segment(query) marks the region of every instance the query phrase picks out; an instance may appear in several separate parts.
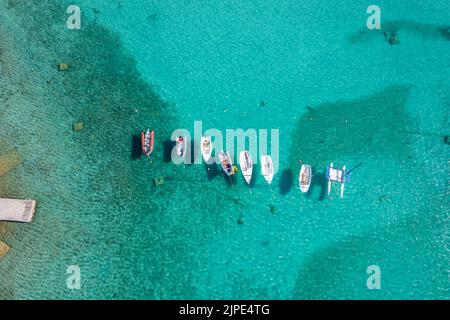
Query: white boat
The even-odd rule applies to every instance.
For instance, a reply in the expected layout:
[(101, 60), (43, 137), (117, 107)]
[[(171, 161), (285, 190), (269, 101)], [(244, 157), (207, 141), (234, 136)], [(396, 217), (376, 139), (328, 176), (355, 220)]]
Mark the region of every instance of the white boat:
[(240, 154), (239, 160), (241, 171), (247, 183), (250, 184), (251, 178), (252, 180), (253, 165), (251, 156), (249, 152), (247, 151), (241, 151)]
[(340, 191), (341, 198), (343, 198), (346, 179), (346, 166), (344, 165), (341, 169), (335, 168), (333, 167), (333, 163), (331, 163), (327, 168), (326, 177), (328, 181), (328, 195), (330, 195), (332, 182), (337, 182), (341, 184), (341, 193)]
[(178, 157), (182, 158), (185, 156), (186, 152), (186, 138), (182, 136), (178, 136), (176, 142), (176, 152)]
[(201, 150), (202, 156), (206, 164), (210, 160), (212, 152), (212, 144), (211, 137), (209, 136), (203, 136), (205, 137), (201, 137)]
[(141, 134), (141, 145), (142, 153), (149, 157), (153, 151), (154, 147), (154, 130), (150, 131), (148, 128), (146, 132), (142, 131)]
[(267, 155), (263, 155), (265, 156), (261, 156), (261, 165), (262, 173), (268, 184), (271, 184), (273, 178), (274, 172), (273, 163), (271, 157)]
[(301, 166), (301, 168), (299, 176), (299, 185), (301, 192), (305, 193), (309, 190), (312, 178), (312, 173), (311, 166), (305, 164)]
[(221, 166), (224, 173), (228, 176), (234, 175), (233, 174), (233, 167), (231, 158), (228, 152), (224, 152), (222, 151), (217, 154)]

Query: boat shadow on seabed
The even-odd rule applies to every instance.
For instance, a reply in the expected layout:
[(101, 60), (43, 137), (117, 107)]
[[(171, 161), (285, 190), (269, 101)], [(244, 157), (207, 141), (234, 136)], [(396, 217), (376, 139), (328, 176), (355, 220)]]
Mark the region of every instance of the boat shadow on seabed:
[(140, 135), (132, 135), (131, 140), (131, 160), (135, 160), (140, 158), (142, 156), (141, 143), (141, 139)]
[(236, 179), (237, 173), (234, 174), (230, 176), (227, 176), (222, 170), (219, 165), (213, 162), (212, 164), (205, 164), (205, 169), (207, 173), (207, 176), (208, 180), (212, 180), (219, 176), (220, 177), (221, 175), (224, 179), (224, 180), (230, 187), (236, 184)]
[(212, 180), (219, 176), (219, 177), (222, 176), (227, 184), (230, 186), (234, 185), (236, 181), (235, 174), (231, 176), (227, 176), (216, 163), (213, 162), (212, 164), (206, 164), (205, 162), (204, 166), (208, 180)]
[(205, 168), (208, 180), (212, 180), (218, 176), (223, 174), (223, 172), (218, 168), (217, 164), (214, 163), (210, 164), (206, 164), (205, 162), (204, 167)]
[[(172, 151), (175, 147), (176, 146), (176, 142), (172, 140), (168, 139), (166, 139), (163, 143), (163, 161), (167, 163), (172, 162)], [(190, 160), (187, 164), (187, 165), (191, 165), (195, 163), (195, 160), (196, 156), (194, 147), (195, 143), (195, 141), (196, 140), (188, 141), (188, 143), (187, 148), (185, 156), (190, 158), (189, 160)]]
[(311, 186), (306, 195), (307, 197), (311, 197), (314, 187), (320, 187), (320, 192), (319, 201), (326, 199), (327, 191), (327, 187), (326, 172), (317, 172), (315, 167), (312, 168), (314, 173), (311, 182)]
[(282, 172), (279, 186), (280, 190), (280, 194), (283, 195), (287, 194), (291, 189), (293, 185), (294, 180), (294, 176), (291, 169), (286, 169)]
[(230, 176), (228, 176), (222, 172), (221, 172), (223, 176), (226, 183), (231, 187), (236, 184), (236, 174), (234, 174)]
[[(187, 151), (185, 156), (190, 158), (189, 166), (190, 165), (195, 164), (196, 157), (198, 156), (196, 153), (197, 150), (195, 149), (196, 141), (195, 139), (192, 139), (192, 141), (187, 140), (188, 145), (187, 146)], [(200, 156), (201, 158), (201, 153)]]
[(168, 139), (166, 139), (163, 143), (163, 161), (167, 163), (171, 162), (172, 160), (171, 155), (172, 151), (176, 144), (176, 142), (172, 140)]
[(258, 180), (259, 180), (260, 175), (258, 174), (257, 173), (261, 171), (259, 164), (255, 163), (253, 165), (253, 169), (251, 181), (250, 180), (249, 188), (253, 188)]

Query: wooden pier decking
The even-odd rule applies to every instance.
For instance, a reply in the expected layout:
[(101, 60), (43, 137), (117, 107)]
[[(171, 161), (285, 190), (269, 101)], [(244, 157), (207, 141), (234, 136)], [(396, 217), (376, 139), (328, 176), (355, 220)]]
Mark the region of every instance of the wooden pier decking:
[(36, 202), (35, 200), (21, 200), (0, 198), (0, 221), (26, 222), (31, 222), (34, 215), (35, 210)]

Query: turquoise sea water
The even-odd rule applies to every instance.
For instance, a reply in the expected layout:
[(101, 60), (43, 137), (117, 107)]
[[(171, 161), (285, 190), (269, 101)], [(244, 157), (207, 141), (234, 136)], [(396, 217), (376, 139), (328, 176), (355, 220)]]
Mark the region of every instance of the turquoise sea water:
[[(366, 9), (373, 2), (361, 1), (272, 1), (78, 1), (82, 14), (82, 30), (65, 29), (67, 1), (0, 1), (0, 155), (15, 150), (20, 153), (24, 163), (0, 178), (0, 197), (36, 198), (39, 207), (31, 225), (8, 224), (0, 239), (13, 248), (0, 262), (0, 298), (78, 298), (221, 299), (449, 299), (449, 146), (443, 140), (449, 134), (450, 86), (450, 6), (448, 1), (376, 1), (382, 10), (382, 31), (369, 31), (366, 27)], [(204, 128), (280, 129), (280, 169), (269, 187), (258, 171), (253, 186), (248, 188), (239, 172), (231, 187), (219, 172), (207, 171), (204, 165), (175, 165), (167, 160), (167, 142), (173, 130), (183, 127), (193, 132), (194, 121), (202, 121)], [(363, 165), (353, 172), (343, 200), (334, 189), (332, 200), (327, 196), (323, 177), (326, 165), (332, 161), (352, 167), (363, 161)], [(136, 155), (135, 135), (148, 126), (155, 129), (157, 142), (152, 162)], [(300, 194), (297, 183), (300, 159), (313, 165), (315, 176), (310, 194)], [(78, 265), (81, 271), (82, 290), (67, 290), (67, 266)], [(367, 290), (367, 266), (378, 265), (381, 270), (381, 290)], [(384, 36), (396, 31), (401, 43), (391, 46)], [(70, 72), (58, 72), (56, 65), (62, 61), (71, 64)], [(82, 120), (87, 127), (82, 131), (73, 133), (72, 124)], [(154, 188), (152, 178), (164, 175), (165, 185)]]

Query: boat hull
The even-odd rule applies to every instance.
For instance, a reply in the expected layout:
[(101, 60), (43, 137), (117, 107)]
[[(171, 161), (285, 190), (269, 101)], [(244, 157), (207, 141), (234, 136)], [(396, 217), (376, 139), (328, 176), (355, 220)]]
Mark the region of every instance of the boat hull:
[(218, 156), (219, 161), (223, 172), (228, 176), (234, 175), (233, 174), (233, 166), (231, 158), (228, 152), (219, 152), (217, 156)]
[(305, 193), (308, 192), (309, 189), (311, 184), (312, 174), (311, 166), (309, 165), (302, 165), (301, 168), (299, 176), (299, 185), (301, 192)]
[(250, 184), (252, 178), (253, 170), (253, 165), (251, 156), (249, 152), (247, 151), (241, 151), (239, 159), (241, 171), (248, 185), (249, 184)]
[(273, 164), (271, 157), (267, 155), (265, 155), (261, 157), (261, 167), (262, 173), (264, 177), (268, 184), (271, 184), (273, 177), (274, 173)]
[(333, 167), (333, 163), (332, 163), (327, 167), (326, 176), (326, 177), (328, 181), (328, 195), (330, 195), (332, 182), (336, 182), (341, 184), (340, 197), (343, 198), (344, 194), (345, 183), (348, 179), (347, 175), (346, 174), (346, 166), (342, 166), (344, 167), (342, 169), (338, 169)]
[(203, 159), (205, 163), (208, 163), (211, 157), (212, 151), (212, 146), (211, 137), (207, 136), (208, 137), (202, 137), (201, 140), (201, 151)]
[(178, 137), (176, 141), (176, 153), (178, 157), (183, 158), (185, 158), (184, 157), (186, 153), (186, 139), (184, 136), (180, 142), (180, 137)]
[(141, 147), (142, 153), (146, 155), (146, 156), (150, 156), (153, 151), (154, 147), (154, 133), (153, 129), (151, 132), (149, 129), (146, 132), (142, 131), (141, 134)]

